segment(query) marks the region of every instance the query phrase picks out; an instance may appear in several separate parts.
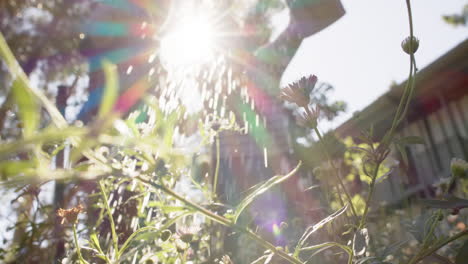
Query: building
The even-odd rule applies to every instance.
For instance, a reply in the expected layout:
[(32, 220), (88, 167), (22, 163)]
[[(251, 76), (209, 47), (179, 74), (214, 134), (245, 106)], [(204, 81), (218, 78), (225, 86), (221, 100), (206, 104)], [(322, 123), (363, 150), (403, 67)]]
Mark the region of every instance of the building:
[[(400, 166), (381, 184), (377, 186), (376, 199), (394, 204), (409, 196), (431, 196), (431, 187), (439, 183), (450, 175), (450, 160), (454, 157), (468, 159), (468, 38), (428, 66), (418, 72), (416, 76), (416, 89), (405, 121), (398, 131), (397, 136), (420, 136), (424, 141), (425, 145), (412, 145), (407, 147), (408, 161), (407, 167), (402, 161), (398, 154), (394, 154), (400, 161)], [(406, 82), (392, 88), (352, 118), (344, 123), (335, 130), (340, 137), (350, 136), (356, 138), (363, 129), (368, 129), (373, 123), (377, 142), (390, 127), (404, 89)]]

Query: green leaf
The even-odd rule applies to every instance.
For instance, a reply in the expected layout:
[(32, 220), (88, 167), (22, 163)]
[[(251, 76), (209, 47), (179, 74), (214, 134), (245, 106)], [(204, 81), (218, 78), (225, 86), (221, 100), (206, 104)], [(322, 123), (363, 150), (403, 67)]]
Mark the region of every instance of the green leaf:
[(29, 137), (33, 135), (35, 130), (37, 129), (39, 125), (40, 115), (39, 108), (36, 100), (30, 90), (26, 87), (24, 82), (22, 82), (17, 78), (12, 85), (12, 90), (13, 96), (17, 104), (20, 118), (24, 128), (23, 133), (25, 137)]
[(70, 137), (83, 135), (86, 130), (79, 128), (73, 128), (69, 128), (61, 129), (47, 129), (38, 134), (35, 134), (28, 138), (5, 143), (0, 144), (0, 158), (7, 157), (15, 153), (26, 150), (31, 149), (34, 144), (41, 144), (49, 142), (54, 142), (66, 139)]
[(99, 240), (96, 234), (97, 233), (92, 233), (90, 236), (90, 243), (91, 241), (90, 245), (100, 253), (104, 253), (103, 252), (101, 248)]
[[(342, 249), (348, 253), (348, 254), (352, 254), (352, 249), (349, 247), (345, 245), (339, 244), (341, 243), (331, 242), (326, 242), (324, 243), (315, 245), (302, 248), (299, 250), (302, 252), (320, 249), (334, 247), (338, 247)], [(316, 254), (318, 252), (314, 252), (312, 255), (312, 256)], [(297, 255), (293, 255), (296, 256), (297, 258)]]
[(0, 179), (5, 180), (11, 177), (13, 177), (25, 172), (34, 168), (34, 162), (28, 161), (5, 161), (0, 163)]
[(455, 259), (455, 264), (466, 264), (466, 263), (468, 259), (468, 240), (466, 240), (464, 244), (459, 249)]
[(66, 121), (54, 104), (50, 102), (46, 96), (40, 90), (36, 88), (31, 86), (28, 79), (26, 75), (19, 65), (2, 34), (0, 33), (0, 58), (2, 58), (6, 64), (7, 67), (14, 79), (18, 81), (21, 85), (23, 87), (33, 94), (36, 99), (40, 101), (49, 114), (53, 122), (57, 127), (62, 128), (66, 127), (67, 123)]
[(236, 223), (239, 217), (245, 208), (250, 204), (259, 196), (267, 191), (274, 186), (284, 181), (295, 174), (298, 170), (300, 167), (302, 162), (299, 162), (297, 166), (291, 172), (286, 175), (278, 175), (271, 178), (266, 181), (262, 184), (259, 185), (256, 189), (240, 202), (241, 203), (237, 206), (236, 211), (234, 215), (234, 223)]
[(421, 144), (423, 145), (425, 144), (424, 140), (420, 137), (416, 136), (406, 136), (408, 137), (401, 138), (397, 141), (401, 144), (404, 145)]
[(355, 232), (353, 239), (353, 251), (355, 256), (361, 256), (365, 254), (369, 245), (369, 236), (367, 228), (363, 228)]
[(434, 208), (448, 209), (457, 208), (459, 209), (468, 207), (468, 200), (457, 197), (453, 195), (447, 195), (446, 197), (445, 195), (444, 200), (429, 199), (423, 200), (421, 202), (427, 206)]
[(99, 118), (104, 118), (107, 114), (111, 112), (113, 108), (118, 95), (119, 87), (117, 69), (115, 65), (109, 62), (103, 62), (103, 68), (105, 76), (105, 85), (99, 110), (98, 115)]
[(305, 243), (310, 236), (312, 234), (321, 228), (326, 224), (333, 220), (340, 215), (345, 212), (348, 207), (348, 203), (346, 205), (332, 214), (323, 219), (315, 225), (308, 227), (302, 236), (299, 240), (295, 249), (294, 256), (296, 257), (298, 256), (300, 251), (305, 249), (303, 247)]

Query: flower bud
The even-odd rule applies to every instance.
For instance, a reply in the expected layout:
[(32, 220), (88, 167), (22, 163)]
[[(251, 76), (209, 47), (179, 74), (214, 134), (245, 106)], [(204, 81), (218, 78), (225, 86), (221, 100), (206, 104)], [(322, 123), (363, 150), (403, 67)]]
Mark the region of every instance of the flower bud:
[(413, 37), (409, 36), (402, 41), (401, 45), (403, 50), (408, 54), (413, 54), (418, 50), (419, 44), (419, 40), (415, 37)]

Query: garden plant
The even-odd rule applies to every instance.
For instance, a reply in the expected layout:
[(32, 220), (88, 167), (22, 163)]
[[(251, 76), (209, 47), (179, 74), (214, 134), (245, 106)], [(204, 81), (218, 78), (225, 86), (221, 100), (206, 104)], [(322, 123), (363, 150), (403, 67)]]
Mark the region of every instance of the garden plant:
[[(40, 263), (57, 255), (55, 245), (62, 243), (62, 258), (53, 260), (60, 263), (243, 263), (240, 257), (225, 249), (227, 238), (234, 234), (246, 240), (234, 250), (238, 254), (253, 250), (256, 257), (250, 263), (346, 263), (350, 264), (429, 263), (468, 264), (468, 229), (456, 232), (446, 229), (445, 219), (451, 215), (463, 215), (463, 209), (468, 206), (465, 196), (468, 162), (453, 158), (449, 180), (441, 186), (437, 198), (423, 200), (424, 206), (417, 218), (402, 212), (407, 228), (401, 241), (391, 240), (392, 227), (384, 226), (374, 214), (378, 211), (373, 199), (376, 186), (388, 177), (395, 177), (387, 161), (398, 151), (405, 161), (405, 146), (412, 144), (423, 144), (423, 139), (413, 136), (401, 137), (397, 134), (411, 105), (411, 99), (418, 86), (416, 56), (420, 44), (413, 26), (411, 0), (406, 0), (409, 36), (402, 41), (402, 50), (408, 57), (408, 79), (390, 128), (379, 142), (374, 141), (373, 129), (363, 130), (359, 142), (334, 138), (330, 133), (322, 134), (318, 126), (330, 109), (316, 99), (320, 89), (316, 75), (306, 76), (282, 88), (278, 98), (298, 115), (298, 122), (305, 134), (314, 134), (314, 149), (321, 153), (320, 160), (313, 169), (299, 161), (294, 169), (283, 175), (274, 175), (242, 192), (240, 201), (234, 206), (223, 203), (222, 190), (217, 190), (223, 174), (220, 164), (222, 133), (245, 133), (246, 126), (231, 113), (219, 115), (205, 111), (203, 115), (193, 114), (180, 100), (172, 107), (161, 99), (164, 95), (146, 93), (140, 107), (127, 113), (115, 111), (119, 90), (119, 72), (113, 63), (103, 63), (104, 87), (95, 119), (88, 122), (68, 122), (62, 109), (28, 78), (4, 38), (0, 33), (0, 59), (9, 71), (12, 112), (20, 133), (0, 141), (0, 171), (2, 187), (15, 191), (17, 198), (11, 203), (33, 213), (18, 214), (16, 225), (10, 229), (16, 239), (0, 250), (0, 261), (7, 263)], [(254, 202), (306, 170), (315, 175), (318, 183), (305, 191), (318, 193), (325, 215), (311, 225), (303, 225), (296, 216), (275, 225), (273, 232), (285, 237), (286, 242), (280, 243), (258, 228), (247, 212)], [(65, 191), (59, 209), (42, 201), (43, 194), (51, 181), (62, 185)], [(364, 182), (362, 190), (353, 192), (347, 173), (354, 175)], [(189, 143), (189, 134), (197, 134), (196, 144)], [(334, 152), (337, 145), (342, 147), (341, 157)], [(213, 173), (206, 173), (205, 165), (212, 168)], [(267, 214), (270, 208), (264, 207), (260, 213)], [(66, 160), (60, 165), (54, 165), (58, 160)]]

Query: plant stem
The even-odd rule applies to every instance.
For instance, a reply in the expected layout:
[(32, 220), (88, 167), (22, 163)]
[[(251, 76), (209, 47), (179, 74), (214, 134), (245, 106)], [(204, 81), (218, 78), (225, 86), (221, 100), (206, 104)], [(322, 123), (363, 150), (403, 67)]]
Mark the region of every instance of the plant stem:
[(162, 191), (190, 207), (214, 221), (226, 226), (234, 229), (247, 235), (263, 247), (272, 251), (276, 255), (282, 258), (290, 263), (297, 264), (302, 264), (301, 261), (289, 255), (289, 254), (273, 245), (262, 238), (249, 229), (236, 224), (224, 217), (216, 214), (195, 203), (188, 200), (176, 193), (172, 190), (164, 186), (143, 178), (140, 175), (137, 179), (146, 184), (154, 188)]
[[(338, 174), (338, 170), (333, 163), (331, 159), (331, 157), (328, 151), (322, 136), (320, 132), (317, 127), (313, 127), (316, 134), (319, 139), (319, 141), (322, 146), (324, 152), (328, 161), (328, 162), (332, 168), (334, 176), (335, 176), (339, 183), (339, 184), (346, 196), (350, 205), (353, 215), (357, 217), (357, 213), (352, 202), (352, 199), (345, 186), (341, 178)], [(310, 110), (306, 106), (306, 110), (310, 115)]]
[(213, 183), (213, 192), (216, 197), (217, 195), (217, 191), (218, 179), (220, 163), (220, 142), (219, 135), (217, 134), (215, 135), (216, 153), (216, 161), (214, 178)]
[(109, 202), (108, 199), (103, 182), (103, 180), (99, 180), (99, 185), (101, 192), (106, 211), (107, 212), (110, 224), (113, 243), (114, 248), (115, 256), (117, 256), (119, 251), (118, 244), (118, 237), (116, 233), (115, 223), (114, 222), (111, 210), (109, 206)]
[(370, 207), (370, 203), (375, 189), (375, 185), (378, 174), (380, 163), (377, 163), (375, 168), (374, 169), (369, 188), (369, 192), (366, 199), (365, 207), (364, 212), (361, 218), (360, 224), (359, 225), (359, 229), (361, 229), (365, 226), (369, 209)]
[(77, 233), (76, 228), (76, 224), (75, 222), (72, 226), (74, 238), (75, 245), (78, 257), (80, 263), (88, 264), (89, 263), (85, 260), (83, 258), (81, 254), (81, 250), (79, 245)]
[[(395, 116), (390, 130), (389, 131), (389, 139), (391, 139), (395, 131), (398, 126), (403, 120), (404, 116), (405, 116), (414, 91), (415, 79), (416, 64), (414, 54), (413, 52), (410, 56), (410, 67), (409, 76), (401, 99)], [(410, 0), (406, 0), (409, 24), (410, 36), (411, 41), (414, 37), (414, 33), (412, 14)], [(412, 43), (414, 42), (410, 41), (410, 50), (413, 50)], [(388, 143), (387, 141), (383, 143)]]

